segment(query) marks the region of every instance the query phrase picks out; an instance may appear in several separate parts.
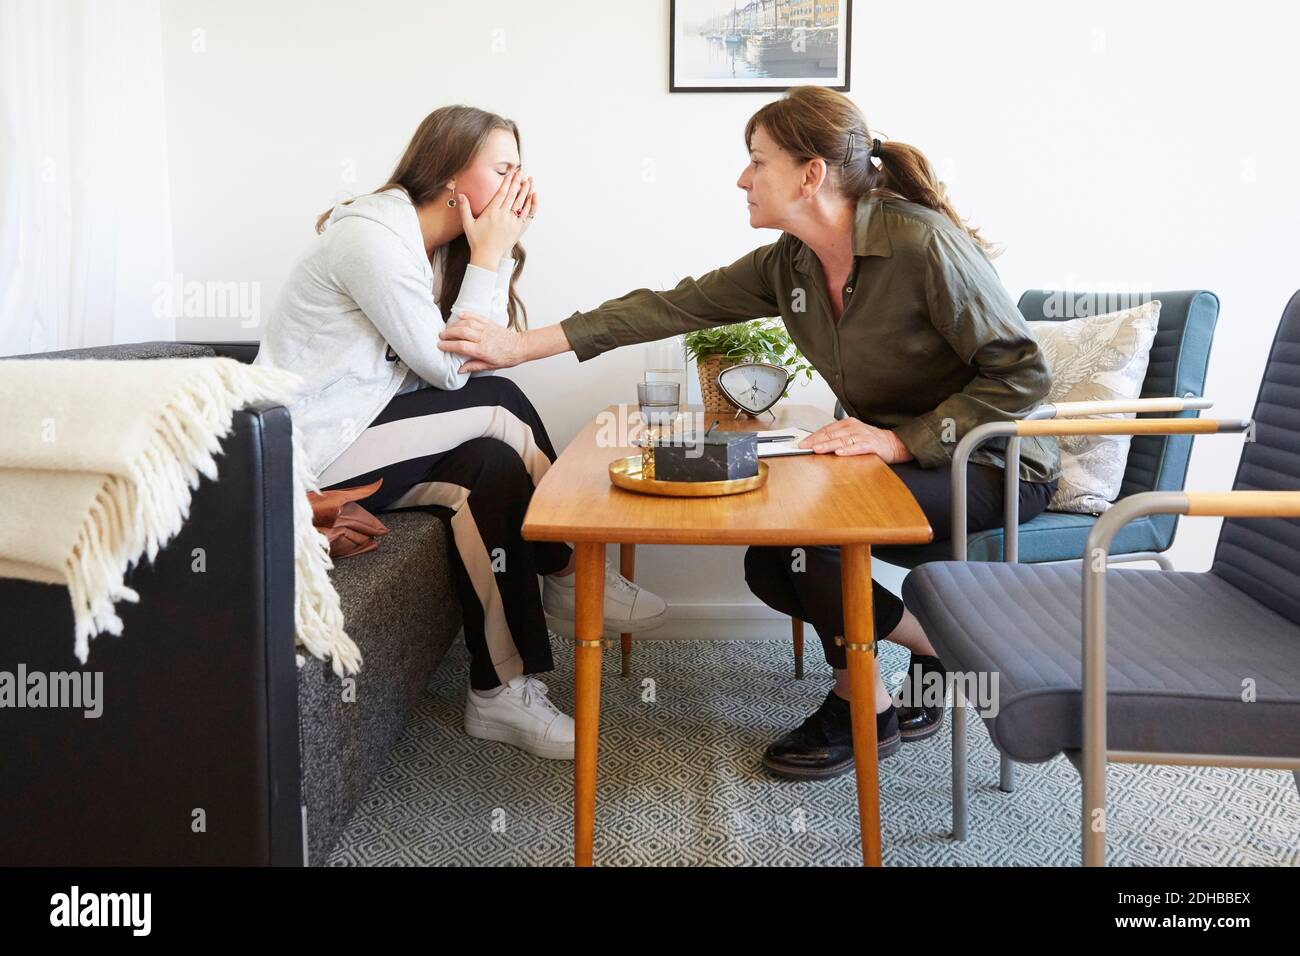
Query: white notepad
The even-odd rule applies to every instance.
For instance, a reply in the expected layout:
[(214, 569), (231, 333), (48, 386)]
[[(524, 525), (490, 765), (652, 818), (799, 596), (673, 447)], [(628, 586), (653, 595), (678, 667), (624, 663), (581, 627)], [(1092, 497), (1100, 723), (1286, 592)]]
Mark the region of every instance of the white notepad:
[(809, 430), (797, 427), (789, 427), (780, 429), (761, 430), (756, 433), (759, 439), (769, 436), (782, 436), (789, 435), (794, 437), (787, 441), (773, 441), (767, 442), (759, 441), (757, 445), (757, 454), (759, 458), (797, 455), (816, 454), (811, 448), (797, 448), (799, 442), (810, 434)]

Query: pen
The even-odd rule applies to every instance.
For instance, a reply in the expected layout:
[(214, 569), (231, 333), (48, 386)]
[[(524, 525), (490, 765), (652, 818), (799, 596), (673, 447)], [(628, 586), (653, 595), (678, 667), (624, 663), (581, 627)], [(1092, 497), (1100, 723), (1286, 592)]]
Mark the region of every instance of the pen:
[(775, 436), (769, 436), (759, 437), (755, 440), (759, 443), (766, 442), (791, 440), (797, 437), (793, 435), (777, 435)]

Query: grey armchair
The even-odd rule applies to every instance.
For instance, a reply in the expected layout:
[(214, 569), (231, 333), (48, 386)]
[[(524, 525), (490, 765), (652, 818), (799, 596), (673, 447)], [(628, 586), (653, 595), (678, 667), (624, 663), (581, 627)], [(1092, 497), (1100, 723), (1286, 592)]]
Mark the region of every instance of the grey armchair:
[[(1084, 788), (1082, 830), (1085, 865), (1104, 863), (1106, 761), (1291, 769), (1300, 788), (1300, 318), (1300, 316), (1300, 292), (1289, 301), (1276, 334), (1251, 423), (1173, 420), (1012, 423), (1021, 436), (1063, 429), (1120, 432), (1146, 429), (1182, 434), (1252, 429), (1242, 453), (1233, 491), (1225, 493), (1145, 492), (1124, 498), (1094, 523), (1082, 562), (1031, 565), (1003, 562), (934, 562), (911, 571), (903, 585), (905, 599), (956, 676), (995, 672), (1000, 676), (998, 710), (984, 719), (997, 750), (1018, 760), (1040, 763), (1064, 752), (1080, 769)], [(1151, 516), (1225, 515), (1212, 569), (1201, 574), (1112, 568), (1108, 557), (1115, 539), (1131, 522)], [(957, 679), (953, 723), (953, 832), (961, 840), (966, 830), (965, 691)]]

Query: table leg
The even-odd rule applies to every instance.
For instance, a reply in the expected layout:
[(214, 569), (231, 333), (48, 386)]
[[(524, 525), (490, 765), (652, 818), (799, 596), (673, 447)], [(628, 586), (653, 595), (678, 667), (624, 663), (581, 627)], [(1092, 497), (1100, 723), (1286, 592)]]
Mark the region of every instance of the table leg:
[(604, 543), (576, 542), (575, 679), (575, 801), (574, 805), (575, 847), (575, 866), (591, 866), (593, 860), (594, 823), (603, 621)]
[[(620, 573), (630, 581), (634, 581), (635, 569), (635, 543), (622, 543), (620, 547)], [(630, 677), (630, 659), (632, 647), (632, 635), (624, 632), (620, 635), (621, 651), (621, 677)]]
[(841, 546), (841, 557), (845, 642), (851, 694), (851, 717), (862, 849), (864, 866), (880, 866), (882, 861), (880, 831), (874, 672), (874, 627), (872, 603), (871, 551), (869, 545), (854, 544)]
[(803, 659), (804, 643), (804, 623), (800, 618), (791, 617), (792, 627), (793, 648), (795, 667), (795, 679), (802, 679), (804, 675)]

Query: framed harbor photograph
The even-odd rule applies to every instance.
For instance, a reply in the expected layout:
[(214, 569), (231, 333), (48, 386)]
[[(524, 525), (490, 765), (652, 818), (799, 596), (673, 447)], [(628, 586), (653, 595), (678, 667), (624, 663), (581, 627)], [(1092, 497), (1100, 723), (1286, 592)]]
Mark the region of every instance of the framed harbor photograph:
[(796, 85), (823, 85), (839, 91), (849, 91), (849, 79), (852, 0), (670, 0), (670, 23), (669, 92), (782, 91)]

